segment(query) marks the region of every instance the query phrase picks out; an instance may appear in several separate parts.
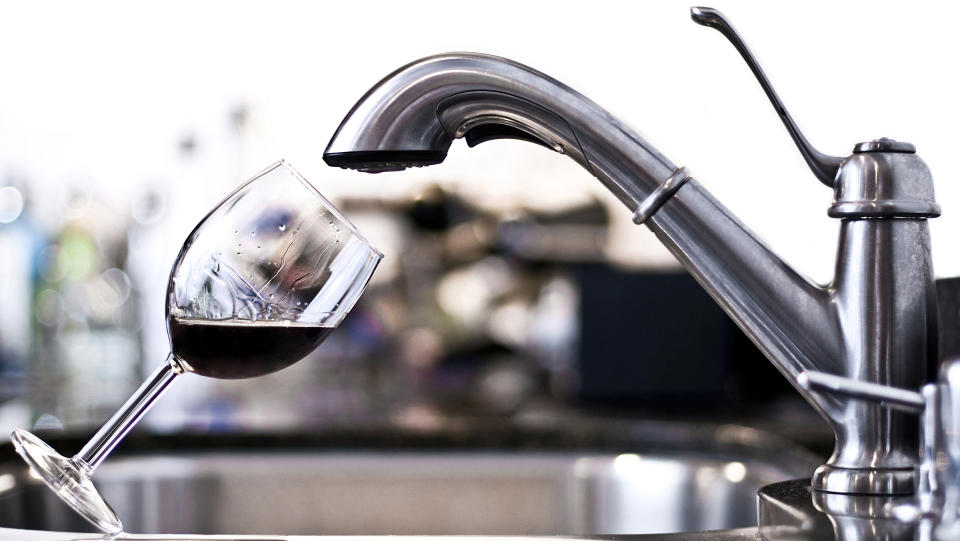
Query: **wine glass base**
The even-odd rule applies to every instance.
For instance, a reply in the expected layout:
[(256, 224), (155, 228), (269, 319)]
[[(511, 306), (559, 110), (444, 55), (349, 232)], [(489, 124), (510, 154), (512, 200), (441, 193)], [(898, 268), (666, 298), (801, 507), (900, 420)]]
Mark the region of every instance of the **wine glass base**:
[(69, 459), (61, 455), (30, 432), (23, 430), (15, 430), (11, 435), (11, 439), (17, 451), (29, 465), (32, 471), (38, 475), (57, 496), (88, 521), (107, 534), (116, 535), (122, 531), (122, 524), (111, 507), (102, 498), (88, 476)]

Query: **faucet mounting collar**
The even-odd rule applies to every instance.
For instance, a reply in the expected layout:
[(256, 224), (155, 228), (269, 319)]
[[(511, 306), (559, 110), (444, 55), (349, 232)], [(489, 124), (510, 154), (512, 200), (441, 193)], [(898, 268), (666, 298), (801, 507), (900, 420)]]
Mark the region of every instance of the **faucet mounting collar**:
[(633, 222), (638, 225), (642, 224), (648, 220), (664, 204), (691, 178), (687, 172), (685, 167), (680, 167), (674, 171), (674, 173), (638, 205), (633, 217)]

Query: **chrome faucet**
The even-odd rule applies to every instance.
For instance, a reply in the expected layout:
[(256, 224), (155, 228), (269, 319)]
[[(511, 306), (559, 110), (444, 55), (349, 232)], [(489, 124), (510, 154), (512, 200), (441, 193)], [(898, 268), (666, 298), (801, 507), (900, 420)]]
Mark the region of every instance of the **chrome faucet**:
[(858, 144), (845, 159), (821, 154), (804, 138), (742, 40), (721, 13), (708, 7), (691, 9), (695, 22), (717, 29), (733, 43), (759, 81), (817, 179), (835, 191), (828, 215), (842, 220), (834, 281), (822, 288), (792, 270), (686, 172), (595, 103), (551, 77), (507, 59), (482, 54), (454, 53), (423, 58), (393, 72), (366, 93), (343, 120), (323, 155), (327, 164), (374, 173), (441, 163), (453, 139), (464, 137), (470, 146), (501, 137), (528, 140), (569, 156), (602, 182), (634, 215), (634, 221), (647, 226), (829, 423), (837, 436), (834, 454), (815, 472), (811, 486), (820, 491), (863, 494), (912, 494), (917, 481), (918, 423), (915, 415), (866, 401), (796, 385), (801, 371), (820, 372), (916, 392), (926, 382), (937, 355), (936, 302), (927, 219), (939, 216), (930, 171), (909, 143), (881, 139)]

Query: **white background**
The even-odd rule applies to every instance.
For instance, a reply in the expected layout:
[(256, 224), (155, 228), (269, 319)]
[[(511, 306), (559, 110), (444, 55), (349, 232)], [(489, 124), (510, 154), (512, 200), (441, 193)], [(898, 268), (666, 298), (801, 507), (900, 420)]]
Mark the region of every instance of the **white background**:
[[(53, 215), (68, 189), (79, 184), (119, 208), (150, 185), (167, 190), (177, 216), (169, 237), (182, 239), (198, 217), (237, 182), (284, 156), (327, 193), (392, 194), (427, 181), (454, 183), (483, 201), (525, 201), (546, 205), (600, 190), (598, 183), (568, 159), (524, 142), (493, 142), (471, 150), (458, 141), (444, 165), (392, 176), (371, 176), (326, 168), (321, 159), (323, 149), (344, 114), (369, 86), (401, 64), (438, 51), (469, 50), (503, 55), (532, 66), (576, 88), (633, 127), (679, 165), (686, 165), (698, 179), (800, 271), (823, 283), (831, 278), (838, 225), (825, 215), (832, 195), (807, 169), (759, 87), (731, 45), (715, 31), (692, 23), (686, 2), (513, 2), (240, 2), (82, 3), (17, 2), (0, 7), (0, 167), (27, 174), (37, 215)], [(727, 0), (717, 3), (744, 36), (809, 139), (824, 153), (847, 155), (857, 141), (886, 136), (913, 142), (932, 169), (944, 215), (932, 223), (935, 266), (939, 276), (960, 275), (960, 255), (954, 244), (960, 225), (956, 129), (960, 121), (958, 70), (960, 4), (943, 2), (752, 2)], [(611, 258), (659, 263), (663, 258), (648, 234), (631, 226), (617, 225)], [(198, 157), (188, 176), (177, 162), (176, 141), (186, 133), (197, 134)], [(229, 131), (228, 112), (240, 102), (251, 105), (250, 127), (242, 138)], [(629, 220), (628, 211), (617, 208), (618, 225)]]

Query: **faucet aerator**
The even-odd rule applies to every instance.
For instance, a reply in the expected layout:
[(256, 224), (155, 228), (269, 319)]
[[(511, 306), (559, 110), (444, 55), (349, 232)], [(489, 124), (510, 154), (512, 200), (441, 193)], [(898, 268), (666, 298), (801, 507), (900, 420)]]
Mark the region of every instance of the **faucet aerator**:
[(373, 151), (358, 151), (325, 153), (323, 159), (330, 166), (370, 173), (374, 173), (400, 171), (408, 168), (429, 166), (441, 163), (446, 157), (446, 152), (415, 150), (404, 151), (388, 150), (377, 150)]

